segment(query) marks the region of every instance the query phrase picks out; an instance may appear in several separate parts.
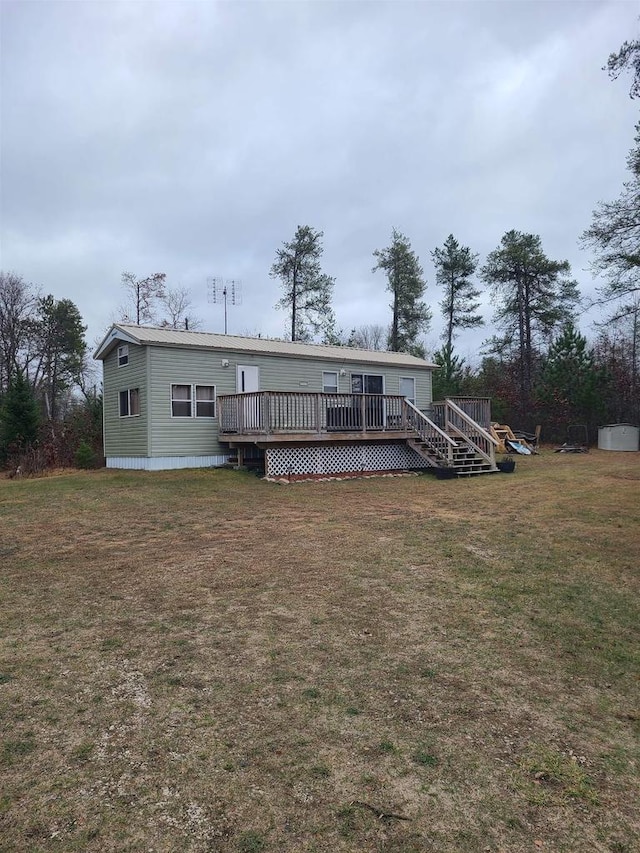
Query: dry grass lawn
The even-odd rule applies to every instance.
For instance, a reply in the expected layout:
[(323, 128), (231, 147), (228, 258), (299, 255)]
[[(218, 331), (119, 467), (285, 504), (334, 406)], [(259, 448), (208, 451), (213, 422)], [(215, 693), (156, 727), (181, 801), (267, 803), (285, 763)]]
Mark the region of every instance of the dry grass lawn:
[(640, 454), (596, 452), (577, 456), (547, 453), (518, 461), (516, 474), (440, 482), (429, 476), (278, 485), (231, 471), (67, 473), (39, 480), (0, 480), (0, 851), (155, 851), (245, 851), (593, 851), (630, 852), (640, 850), (640, 618)]

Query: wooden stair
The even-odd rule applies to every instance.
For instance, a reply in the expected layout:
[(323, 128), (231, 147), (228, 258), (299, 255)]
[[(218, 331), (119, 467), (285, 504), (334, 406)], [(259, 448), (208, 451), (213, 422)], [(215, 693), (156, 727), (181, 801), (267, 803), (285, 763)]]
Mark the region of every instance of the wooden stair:
[(497, 468), (493, 466), (473, 448), (455, 437), (456, 446), (453, 450), (453, 460), (452, 464), (447, 460), (444, 447), (436, 449), (420, 438), (407, 438), (407, 444), (434, 468), (442, 468), (453, 467), (456, 476), (461, 477), (496, 472)]
[(489, 473), (495, 473), (498, 469), (489, 462), (470, 446), (465, 444), (459, 443), (457, 448), (453, 450), (454, 456), (453, 466), (458, 477), (475, 475)]
[(495, 451), (497, 440), (451, 400), (447, 399), (444, 404), (446, 417), (439, 426), (407, 400), (407, 423), (414, 434), (406, 439), (408, 445), (432, 466), (445, 475), (449, 473), (453, 476), (467, 476), (496, 472)]

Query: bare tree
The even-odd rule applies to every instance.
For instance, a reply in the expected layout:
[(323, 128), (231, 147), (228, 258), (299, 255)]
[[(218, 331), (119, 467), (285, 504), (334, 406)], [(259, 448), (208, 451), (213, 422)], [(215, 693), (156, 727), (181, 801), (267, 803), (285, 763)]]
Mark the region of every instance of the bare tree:
[(202, 322), (200, 319), (193, 315), (192, 310), (193, 305), (191, 297), (191, 292), (189, 288), (181, 287), (173, 289), (166, 289), (164, 295), (161, 299), (166, 315), (161, 322), (162, 326), (174, 329), (182, 329), (195, 330), (201, 328)]
[(353, 329), (350, 334), (348, 342), (349, 346), (357, 347), (362, 349), (376, 351), (385, 351), (390, 329), (380, 324), (365, 324)]
[(31, 360), (30, 345), (32, 341), (32, 318), (38, 302), (38, 292), (20, 276), (12, 272), (6, 273), (0, 272), (0, 392), (7, 390), (11, 379), (17, 371), (25, 369)]
[(155, 273), (143, 279), (138, 279), (132, 272), (122, 272), (122, 285), (126, 292), (131, 308), (130, 312), (127, 307), (122, 309), (122, 319), (140, 325), (144, 323), (153, 323), (156, 319), (156, 302), (164, 298), (166, 273)]

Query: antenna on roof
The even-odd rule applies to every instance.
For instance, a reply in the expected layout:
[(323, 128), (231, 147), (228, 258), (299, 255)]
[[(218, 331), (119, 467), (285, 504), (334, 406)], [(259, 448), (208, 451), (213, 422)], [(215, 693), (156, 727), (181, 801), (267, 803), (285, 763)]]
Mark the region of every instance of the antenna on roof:
[(237, 306), (242, 304), (242, 286), (240, 281), (235, 279), (223, 279), (219, 277), (213, 277), (207, 279), (208, 302), (214, 304), (224, 304), (224, 334), (227, 335), (227, 303)]

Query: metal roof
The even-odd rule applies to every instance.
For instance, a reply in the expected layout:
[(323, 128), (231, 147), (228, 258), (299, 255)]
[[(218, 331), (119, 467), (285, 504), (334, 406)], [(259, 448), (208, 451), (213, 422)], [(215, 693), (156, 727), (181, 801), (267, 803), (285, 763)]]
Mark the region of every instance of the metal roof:
[(142, 345), (246, 352), (268, 355), (295, 356), (304, 358), (363, 362), (390, 366), (432, 369), (439, 366), (405, 353), (373, 351), (349, 347), (332, 346), (261, 338), (253, 338), (205, 332), (169, 329), (119, 323), (114, 324), (94, 353), (94, 358), (103, 359), (121, 341)]

